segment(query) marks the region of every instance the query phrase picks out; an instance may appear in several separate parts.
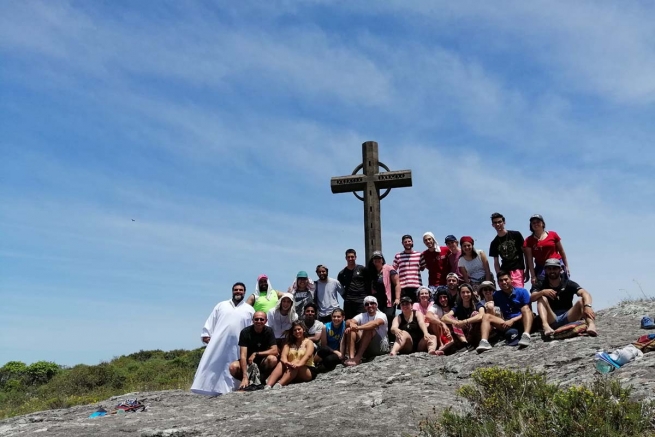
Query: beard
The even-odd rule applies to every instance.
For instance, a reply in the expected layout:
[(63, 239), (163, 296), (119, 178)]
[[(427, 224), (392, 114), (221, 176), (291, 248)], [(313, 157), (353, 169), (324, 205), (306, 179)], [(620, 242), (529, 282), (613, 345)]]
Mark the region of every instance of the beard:
[(239, 302), (243, 300), (244, 296), (243, 294), (233, 294), (233, 296), (232, 300), (235, 302)]

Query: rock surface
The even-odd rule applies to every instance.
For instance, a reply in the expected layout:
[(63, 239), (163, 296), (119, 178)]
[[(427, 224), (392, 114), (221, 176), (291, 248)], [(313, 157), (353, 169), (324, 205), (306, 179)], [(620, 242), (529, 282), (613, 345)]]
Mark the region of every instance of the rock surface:
[[(609, 351), (625, 346), (647, 332), (639, 328), (641, 316), (655, 313), (655, 302), (627, 302), (598, 313), (597, 323), (600, 336), (596, 338), (585, 337), (545, 343), (535, 334), (529, 348), (521, 350), (499, 344), (491, 350), (480, 355), (474, 352), (462, 352), (446, 357), (432, 357), (422, 353), (396, 357), (385, 356), (353, 368), (338, 368), (331, 373), (319, 375), (315, 381), (275, 390), (231, 394), (215, 398), (207, 398), (183, 391), (169, 391), (129, 394), (96, 404), (42, 412), (0, 421), (0, 436), (136, 436), (140, 437), (227, 436), (263, 435), (267, 437), (304, 435), (335, 436), (347, 434), (351, 436), (399, 436), (405, 433), (416, 434), (418, 421), (450, 405), (460, 405), (462, 401), (455, 395), (456, 388), (468, 382), (471, 372), (477, 368), (497, 365), (517, 369), (532, 368), (546, 373), (549, 379), (567, 385), (592, 381), (596, 375), (593, 359), (595, 352), (603, 349)], [(641, 360), (630, 363), (611, 374), (626, 385), (633, 385), (636, 398), (655, 398), (655, 353), (650, 353)], [(121, 400), (135, 397), (149, 405), (148, 411), (88, 419), (89, 414), (101, 405), (109, 410)]]

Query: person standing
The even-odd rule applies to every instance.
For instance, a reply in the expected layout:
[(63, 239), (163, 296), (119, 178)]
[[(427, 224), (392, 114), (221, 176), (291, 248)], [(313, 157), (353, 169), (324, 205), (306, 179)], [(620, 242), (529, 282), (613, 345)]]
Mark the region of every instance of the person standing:
[(285, 340), (292, 323), (300, 318), (299, 317), (296, 312), (293, 302), (293, 295), (290, 293), (284, 293), (277, 303), (276, 307), (267, 313), (267, 325), (273, 329), (279, 348), (283, 346)]
[(483, 281), (492, 281), (493, 278), (491, 274), (487, 258), (485, 254), (482, 250), (476, 250), (474, 246), (474, 241), (472, 237), (468, 236), (463, 236), (460, 240), (460, 245), (462, 252), (459, 262), (459, 270), (463, 277), (464, 282), (472, 285), (474, 293), (477, 294), (479, 286)]
[(331, 321), (331, 315), (333, 311), (339, 307), (338, 296), (343, 294), (343, 288), (338, 280), (328, 277), (328, 268), (323, 265), (317, 265), (316, 272), (319, 278), (316, 282), (315, 302), (318, 307), (318, 320), (324, 323)]
[(309, 278), (306, 271), (299, 271), (296, 278), (296, 287), (291, 293), (294, 298), (294, 305), (296, 314), (302, 319), (304, 316), (304, 307), (309, 303), (314, 303), (314, 291), (309, 288)]
[(559, 259), (565, 276), (570, 276), (570, 271), (568, 261), (559, 235), (554, 231), (546, 231), (546, 225), (542, 215), (536, 214), (530, 218), (530, 227), (531, 235), (525, 239), (523, 246), (526, 261), (530, 274), (532, 285), (535, 285), (537, 281), (545, 279), (545, 273), (544, 268), (547, 259)]
[(194, 377), (191, 391), (198, 394), (212, 396), (229, 393), (236, 388), (236, 382), (230, 372), (230, 363), (239, 359), (238, 348), (238, 342), (241, 331), (251, 324), (251, 320), (255, 311), (252, 306), (245, 302), (244, 297), (246, 290), (244, 283), (238, 282), (232, 286), (232, 299), (218, 303), (206, 321), (201, 334), (201, 339), (207, 346), (202, 356)]
[[(385, 314), (387, 319), (393, 319), (396, 308), (399, 304), (401, 296), (401, 289), (397, 271), (391, 266), (386, 264), (383, 254), (379, 251), (374, 251), (367, 268), (373, 278), (371, 283), (372, 293), (376, 298), (375, 304), (377, 310)], [(365, 297), (364, 302), (367, 302)]]
[(257, 283), (255, 293), (248, 298), (247, 303), (253, 307), (255, 311), (267, 312), (275, 307), (279, 298), (283, 295), (281, 292), (274, 290), (266, 274), (261, 274), (257, 279)]
[(355, 249), (348, 249), (345, 254), (347, 264), (345, 268), (339, 272), (337, 278), (342, 287), (342, 296), (344, 300), (344, 314), (345, 320), (351, 319), (357, 315), (364, 312), (364, 298), (369, 295), (370, 281), (365, 267), (356, 263), (357, 255)]
[(423, 241), (427, 249), (422, 252), (420, 260), (420, 270), (428, 269), (428, 285), (434, 292), (439, 285), (446, 285), (446, 276), (450, 269), (447, 257), (450, 252), (447, 246), (441, 247), (439, 246), (432, 232), (426, 232), (423, 236)]
[(505, 230), (505, 219), (503, 215), (496, 212), (491, 215), (491, 222), (497, 233), (497, 235), (490, 244), (489, 255), (494, 258), (494, 267), (497, 275), (500, 271), (509, 273), (513, 287), (523, 288), (524, 283), (530, 280), (530, 272), (526, 268), (526, 263), (523, 249), (524, 239), (520, 231)]
[(447, 246), (449, 250), (447, 257), (448, 262), (449, 266), (449, 273), (455, 274), (459, 283), (463, 278), (459, 271), (459, 260), (461, 256), (461, 249), (459, 246), (457, 238), (452, 234), (446, 236), (444, 241)]
[(405, 251), (396, 254), (392, 266), (398, 273), (401, 290), (401, 296), (407, 296), (411, 298), (413, 303), (418, 301), (416, 292), (422, 284), (420, 272), (420, 268), (421, 252), (413, 250), (413, 238), (409, 235), (404, 235), (401, 240)]

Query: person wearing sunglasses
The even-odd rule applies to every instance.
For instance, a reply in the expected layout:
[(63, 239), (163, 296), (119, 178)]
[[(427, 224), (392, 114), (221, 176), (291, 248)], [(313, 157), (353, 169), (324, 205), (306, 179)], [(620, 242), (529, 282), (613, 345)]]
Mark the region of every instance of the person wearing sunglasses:
[(239, 360), (230, 364), (230, 372), (234, 378), (241, 380), (240, 389), (244, 388), (249, 385), (248, 371), (244, 372), (243, 370), (254, 364), (259, 368), (259, 373), (263, 379), (272, 372), (278, 363), (277, 357), (279, 352), (273, 329), (266, 325), (267, 319), (266, 313), (262, 312), (255, 312), (252, 319), (253, 324), (247, 327), (241, 331), (238, 344), (239, 348)]
[(387, 336), (388, 328), (388, 320), (386, 315), (382, 312), (378, 310), (378, 300), (373, 296), (367, 296), (364, 300), (365, 312), (357, 315), (352, 319), (347, 321), (347, 326), (344, 332), (344, 340), (349, 358), (344, 363), (345, 366), (355, 366), (361, 363), (362, 359), (389, 353), (389, 344)]
[(221, 302), (215, 307), (203, 327), (201, 339), (207, 345), (197, 369), (191, 389), (194, 393), (211, 396), (228, 393), (234, 390), (236, 385), (229, 370), (230, 363), (239, 358), (237, 346), (241, 330), (248, 326), (255, 310), (244, 299), (246, 288), (243, 283), (238, 282), (232, 286), (232, 299)]

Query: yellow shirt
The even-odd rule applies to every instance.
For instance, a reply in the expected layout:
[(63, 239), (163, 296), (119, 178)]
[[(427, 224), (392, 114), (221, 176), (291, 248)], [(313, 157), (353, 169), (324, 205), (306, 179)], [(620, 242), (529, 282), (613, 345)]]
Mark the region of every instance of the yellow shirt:
[[(290, 363), (300, 359), (304, 357), (307, 352), (307, 348), (306, 346), (307, 342), (312, 340), (304, 340), (301, 346), (296, 349), (295, 345), (290, 345), (289, 350), (287, 355), (287, 359)], [(313, 356), (306, 361), (305, 365), (309, 367), (314, 367)]]

